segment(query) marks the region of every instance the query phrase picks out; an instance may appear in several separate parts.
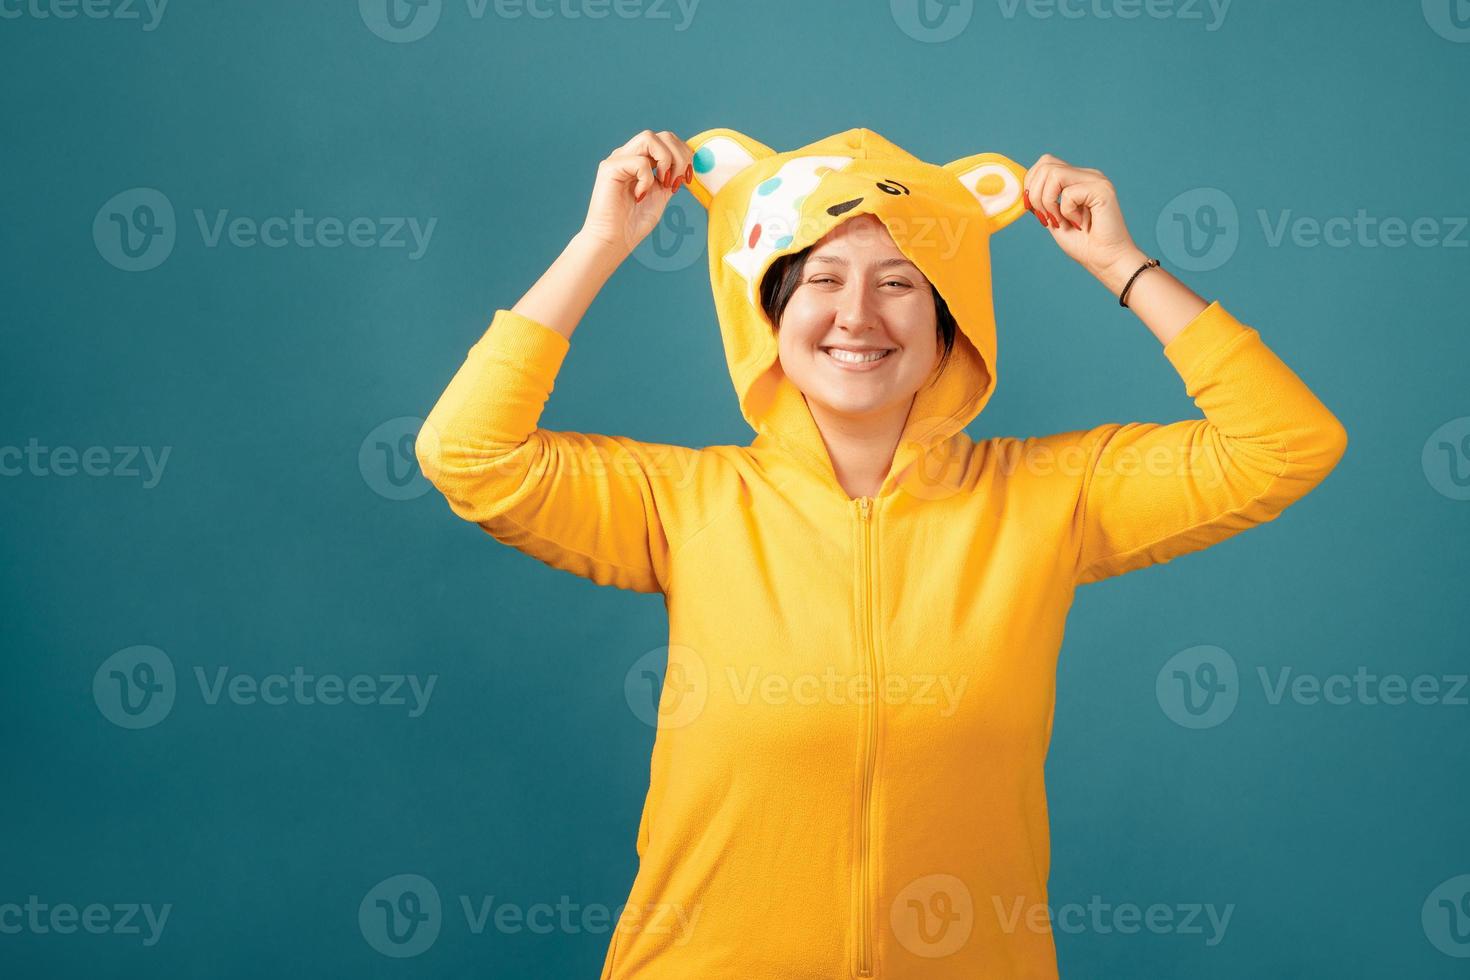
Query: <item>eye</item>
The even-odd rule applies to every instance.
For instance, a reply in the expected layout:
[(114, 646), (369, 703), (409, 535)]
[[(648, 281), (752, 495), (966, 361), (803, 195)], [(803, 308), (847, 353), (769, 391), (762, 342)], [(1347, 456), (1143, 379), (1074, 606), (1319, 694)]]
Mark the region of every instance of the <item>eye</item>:
[(817, 284), (837, 281), (834, 277), (824, 275), (814, 277), (808, 280), (809, 283)]
[(906, 288), (912, 288), (911, 284), (901, 280), (889, 280), (883, 283), (883, 285), (895, 285)]

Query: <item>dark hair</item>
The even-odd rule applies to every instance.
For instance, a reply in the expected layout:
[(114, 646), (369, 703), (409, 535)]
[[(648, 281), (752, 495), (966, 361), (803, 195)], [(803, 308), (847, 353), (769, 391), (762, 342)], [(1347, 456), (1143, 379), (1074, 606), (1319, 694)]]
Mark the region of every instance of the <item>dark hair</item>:
[[(761, 282), (760, 291), (761, 304), (773, 327), (779, 328), (780, 319), (803, 274), (806, 258), (814, 246), (809, 246), (803, 250), (777, 258), (771, 265)], [(933, 290), (938, 336), (944, 350), (934, 375), (935, 380), (942, 373), (950, 357), (956, 340), (957, 324), (946, 302), (936, 289)]]

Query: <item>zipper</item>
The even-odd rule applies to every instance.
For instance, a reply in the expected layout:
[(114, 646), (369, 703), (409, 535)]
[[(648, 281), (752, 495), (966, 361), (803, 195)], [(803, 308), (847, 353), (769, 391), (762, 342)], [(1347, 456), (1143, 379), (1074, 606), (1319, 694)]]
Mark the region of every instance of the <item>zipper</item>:
[(872, 592), (871, 549), (873, 500), (863, 495), (857, 501), (861, 535), (861, 582), (860, 597), (865, 649), (872, 697), (867, 715), (865, 764), (861, 795), (860, 890), (860, 923), (856, 977), (874, 977), (872, 960), (873, 934), (872, 897), (870, 892), (872, 787), (875, 766), (877, 729), (877, 668), (872, 626)]

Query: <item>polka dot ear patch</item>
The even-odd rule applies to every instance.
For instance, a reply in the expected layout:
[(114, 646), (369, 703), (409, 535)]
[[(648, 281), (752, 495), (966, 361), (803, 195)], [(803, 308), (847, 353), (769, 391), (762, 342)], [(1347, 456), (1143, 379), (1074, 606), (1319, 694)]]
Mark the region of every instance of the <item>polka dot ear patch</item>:
[(724, 255), (724, 261), (746, 281), (748, 299), (755, 301), (758, 271), (773, 252), (789, 247), (802, 224), (802, 205), (824, 176), (846, 167), (854, 161), (849, 156), (797, 156), (788, 160), (777, 173), (760, 183), (749, 197), (742, 223), (743, 231), (737, 245)]
[(1022, 184), (1026, 170), (1006, 157), (992, 153), (982, 153), (946, 164), (944, 168), (954, 174), (959, 181), (975, 198), (996, 229), (1003, 227), (1019, 216), (1024, 209), (1022, 198)]
[(702, 132), (689, 140), (688, 144), (694, 151), (692, 166), (693, 180), (688, 188), (705, 207), (709, 207), (711, 199), (737, 174), (758, 160), (774, 155), (774, 151), (760, 143), (735, 131), (726, 129), (713, 129)]

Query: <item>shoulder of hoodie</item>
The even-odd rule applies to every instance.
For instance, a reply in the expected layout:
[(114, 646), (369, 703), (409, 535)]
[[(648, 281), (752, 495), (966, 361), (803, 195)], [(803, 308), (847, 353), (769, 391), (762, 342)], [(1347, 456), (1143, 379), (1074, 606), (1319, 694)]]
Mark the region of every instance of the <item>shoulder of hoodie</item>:
[(1059, 488), (1082, 486), (1092, 468), (1097, 451), (1115, 432), (1125, 427), (1125, 423), (1109, 422), (1088, 427), (1037, 436), (1018, 437), (1001, 435), (973, 441), (968, 451), (973, 454), (968, 467), (980, 481), (1038, 488), (1043, 485)]

